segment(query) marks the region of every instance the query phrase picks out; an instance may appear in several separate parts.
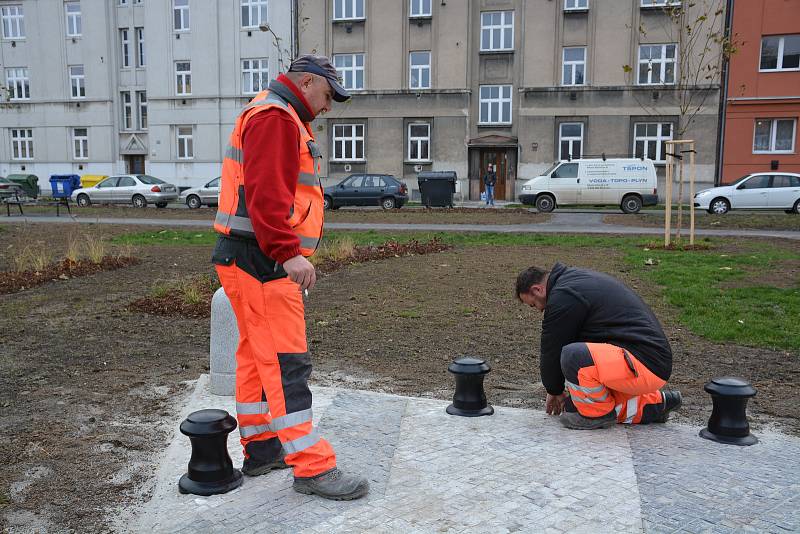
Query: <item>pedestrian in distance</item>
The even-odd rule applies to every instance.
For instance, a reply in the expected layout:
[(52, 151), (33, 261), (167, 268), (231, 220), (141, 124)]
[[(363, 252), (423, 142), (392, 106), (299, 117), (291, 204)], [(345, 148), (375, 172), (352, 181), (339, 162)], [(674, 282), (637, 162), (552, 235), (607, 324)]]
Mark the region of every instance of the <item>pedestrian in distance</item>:
[(214, 228), (220, 234), (211, 259), (235, 313), (240, 337), (236, 357), (236, 410), (245, 458), (242, 473), (256, 477), (277, 469), (293, 467), (295, 491), (336, 500), (352, 500), (366, 495), (370, 486), (365, 478), (339, 471), (332, 446), (318, 434), (312, 423), (312, 395), (307, 383), (312, 367), (306, 339), (303, 296), (316, 282), (316, 270), (308, 259), (318, 248), (323, 228), (323, 198), (319, 177), (321, 152), (316, 145), (310, 123), (315, 117), (332, 109), (332, 101), (345, 102), (350, 96), (340, 84), (337, 73), (326, 56), (304, 55), (291, 62), (288, 72), (277, 77), (244, 108), (236, 120), (223, 163), (219, 202)]
[(557, 262), (549, 272), (533, 266), (520, 273), (516, 280), (515, 295), (520, 301), (543, 312), (540, 363), (541, 380), (546, 390), (545, 409), (547, 414), (559, 416), (562, 424), (569, 429), (595, 429), (611, 427), (616, 423), (665, 423), (670, 412), (681, 406), (681, 396), (679, 391), (661, 391), (672, 372), (672, 351), (660, 324), (652, 311), (636, 293), (618, 280), (606, 274), (583, 269), (568, 267)]
[(486, 197), (486, 205), (489, 206), (489, 205), (494, 206), (494, 190), (497, 180), (496, 172), (494, 168), (491, 164), (487, 166), (486, 173), (484, 174), (483, 179)]

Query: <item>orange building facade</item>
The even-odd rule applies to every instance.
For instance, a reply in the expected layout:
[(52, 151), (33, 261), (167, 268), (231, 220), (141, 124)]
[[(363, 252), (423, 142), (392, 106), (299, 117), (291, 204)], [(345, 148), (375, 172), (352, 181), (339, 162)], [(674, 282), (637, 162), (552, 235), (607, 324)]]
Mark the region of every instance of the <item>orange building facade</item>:
[(735, 0), (728, 3), (732, 8), (730, 34), (738, 45), (738, 51), (731, 56), (728, 66), (724, 113), (724, 126), (722, 142), (722, 164), (720, 184), (730, 184), (748, 173), (775, 170), (800, 173), (800, 151), (798, 147), (798, 124), (800, 117), (800, 0)]

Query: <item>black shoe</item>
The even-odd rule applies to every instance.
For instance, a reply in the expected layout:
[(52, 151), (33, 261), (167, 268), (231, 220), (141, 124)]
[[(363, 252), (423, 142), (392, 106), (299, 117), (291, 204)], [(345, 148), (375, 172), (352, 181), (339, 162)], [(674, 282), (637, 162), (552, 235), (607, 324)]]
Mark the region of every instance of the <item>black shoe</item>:
[(244, 475), (252, 477), (262, 475), (276, 469), (285, 469), (290, 467), (285, 461), (284, 455), (281, 455), (278, 459), (268, 462), (257, 460), (250, 458), (245, 458), (241, 471)]
[(664, 423), (668, 420), (670, 412), (679, 409), (682, 403), (682, 397), (680, 392), (676, 390), (672, 391), (662, 391), (663, 400), (661, 412), (654, 420), (653, 422), (660, 423)]

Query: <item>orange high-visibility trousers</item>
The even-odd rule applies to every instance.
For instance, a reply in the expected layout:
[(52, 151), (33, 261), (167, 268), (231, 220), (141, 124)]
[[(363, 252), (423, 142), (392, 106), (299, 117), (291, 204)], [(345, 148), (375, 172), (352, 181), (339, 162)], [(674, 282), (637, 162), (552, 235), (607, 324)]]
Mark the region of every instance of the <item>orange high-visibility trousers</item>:
[(299, 286), (286, 277), (262, 283), (234, 265), (215, 265), (224, 290), (230, 301), (237, 319), (239, 342), (237, 351), (236, 390), (237, 418), (245, 457), (268, 462), (277, 458), (282, 448), (286, 454), (286, 463), (292, 466), (296, 477), (312, 477), (336, 467), (335, 455), (330, 443), (319, 437), (312, 423), (312, 396), (307, 383), (311, 370), (310, 355), (307, 348), (303, 301)]
[(651, 421), (663, 411), (663, 396), (660, 390), (666, 382), (653, 373), (628, 351), (612, 344), (587, 342), (567, 344), (562, 350), (561, 365), (571, 400), (578, 412), (585, 417), (600, 417), (615, 409), (618, 423), (647, 423)]

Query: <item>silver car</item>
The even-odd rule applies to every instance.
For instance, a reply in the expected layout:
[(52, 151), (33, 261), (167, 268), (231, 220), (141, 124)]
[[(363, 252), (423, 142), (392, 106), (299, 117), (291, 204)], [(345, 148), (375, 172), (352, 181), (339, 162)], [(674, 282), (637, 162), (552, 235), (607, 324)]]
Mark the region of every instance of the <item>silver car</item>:
[(212, 206), (218, 205), (218, 201), (220, 182), (221, 178), (217, 177), (199, 188), (191, 188), (186, 190), (181, 193), (181, 198), (191, 210), (199, 208), (203, 205)]
[(169, 202), (177, 200), (179, 196), (177, 187), (152, 176), (139, 174), (110, 176), (92, 187), (78, 189), (72, 193), (71, 199), (83, 208), (95, 203), (114, 203), (131, 204), (135, 207), (140, 208), (146, 207), (148, 203), (153, 203), (159, 208), (165, 208)]

